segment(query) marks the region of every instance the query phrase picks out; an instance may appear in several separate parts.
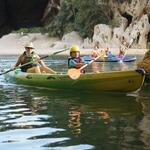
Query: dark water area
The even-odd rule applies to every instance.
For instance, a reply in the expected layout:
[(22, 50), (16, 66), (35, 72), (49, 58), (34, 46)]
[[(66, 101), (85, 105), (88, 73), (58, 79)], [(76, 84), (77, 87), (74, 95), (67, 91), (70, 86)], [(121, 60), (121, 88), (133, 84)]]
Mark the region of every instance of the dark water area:
[[(13, 84), (6, 82), (3, 76), (0, 76), (0, 149), (3, 150), (67, 150), (88, 150), (92, 149), (97, 150), (150, 150), (150, 86), (148, 85), (143, 86), (141, 90), (131, 93), (93, 93), (89, 91), (82, 91), (77, 93), (74, 91), (68, 93), (61, 90), (57, 90), (38, 87), (33, 87)], [(119, 63), (97, 63), (99, 71), (135, 69), (137, 61), (133, 62), (121, 64)], [(67, 71), (67, 62), (65, 56), (57, 56), (45, 60), (46, 64), (58, 71)], [(0, 56), (0, 69), (9, 68), (14, 64), (17, 58), (16, 56)], [(87, 67), (87, 71), (91, 71), (91, 67)], [(138, 60), (140, 60), (141, 56), (137, 56)]]

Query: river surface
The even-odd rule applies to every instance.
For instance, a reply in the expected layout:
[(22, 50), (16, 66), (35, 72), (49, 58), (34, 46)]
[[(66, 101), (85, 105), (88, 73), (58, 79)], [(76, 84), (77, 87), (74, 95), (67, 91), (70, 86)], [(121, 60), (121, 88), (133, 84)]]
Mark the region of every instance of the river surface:
[[(56, 90), (37, 87), (33, 87), (13, 84), (6, 82), (3, 76), (0, 76), (0, 149), (3, 150), (92, 150), (90, 149), (99, 150), (150, 150), (150, 85), (145, 85), (140, 91), (131, 93), (93, 93), (89, 91), (81, 91), (80, 93), (72, 92), (67, 93), (62, 90)], [(132, 62), (128, 63), (97, 63), (96, 66), (100, 71), (109, 70), (126, 70), (136, 68), (136, 62)], [(46, 64), (49, 65), (57, 71), (67, 71), (67, 62), (65, 57), (56, 56), (45, 60)], [(17, 58), (16, 56), (0, 56), (0, 69), (9, 68), (14, 64)], [(91, 67), (87, 67), (87, 71), (91, 71)], [(138, 60), (142, 57), (138, 56)]]

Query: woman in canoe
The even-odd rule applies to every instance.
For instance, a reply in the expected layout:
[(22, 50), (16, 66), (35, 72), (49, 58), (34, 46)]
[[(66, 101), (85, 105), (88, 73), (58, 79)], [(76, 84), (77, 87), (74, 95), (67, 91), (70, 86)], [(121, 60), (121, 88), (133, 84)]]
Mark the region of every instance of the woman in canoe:
[(91, 56), (94, 58), (98, 57), (97, 56), (97, 54), (100, 49), (100, 44), (97, 40), (97, 42), (95, 42), (95, 44), (91, 52)]
[(78, 45), (73, 45), (70, 49), (70, 57), (68, 59), (68, 68), (74, 68), (78, 69), (82, 67), (85, 63), (84, 59), (80, 56), (80, 52), (79, 47)]
[[(33, 43), (31, 41), (29, 44), (28, 42), (25, 46), (25, 52), (24, 50), (23, 54), (20, 55), (14, 67), (14, 68), (20, 65), (24, 65), (21, 67), (20, 66), (21, 70), (21, 71), (31, 73), (56, 73), (55, 71), (48, 67), (47, 68), (45, 64), (41, 59), (40, 61), (40, 57), (33, 51), (34, 49)], [(30, 64), (27, 64), (28, 63)]]

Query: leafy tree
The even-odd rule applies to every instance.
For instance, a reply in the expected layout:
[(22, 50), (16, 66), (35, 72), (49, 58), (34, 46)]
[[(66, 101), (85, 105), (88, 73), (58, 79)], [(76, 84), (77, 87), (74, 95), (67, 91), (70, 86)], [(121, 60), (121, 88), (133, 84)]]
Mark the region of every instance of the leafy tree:
[(61, 2), (61, 8), (59, 12), (59, 13), (50, 24), (46, 27), (49, 32), (49, 34), (54, 36), (55, 35), (61, 37), (65, 34), (63, 33), (69, 32), (69, 29), (71, 32), (74, 28), (74, 18), (75, 18), (74, 14), (74, 10), (72, 9), (72, 5), (71, 0), (64, 0), (62, 1)]
[(76, 4), (78, 9), (78, 11), (76, 15), (76, 29), (80, 32), (83, 37), (91, 37), (93, 33), (94, 26), (99, 23), (108, 24), (110, 19), (114, 16), (111, 15), (114, 14), (110, 11), (112, 10), (108, 7), (108, 2), (106, 5), (106, 1), (99, 3), (99, 0), (88, 0), (84, 1), (76, 0)]
[(91, 37), (93, 34), (93, 30), (95, 25), (100, 23), (109, 24), (110, 20), (113, 18), (113, 14), (111, 9), (109, 5), (109, 0), (103, 1), (105, 0), (103, 0), (99, 4), (100, 0), (64, 0), (62, 1), (61, 2), (61, 8), (58, 15), (54, 18), (54, 19), (46, 28), (50, 35), (53, 36), (57, 36), (61, 37), (66, 33), (70, 32), (74, 30), (79, 31), (82, 37)]
[[(70, 32), (74, 30), (79, 32), (80, 33), (82, 37), (92, 37), (94, 29), (94, 26), (101, 23), (106, 24), (113, 25), (111, 26), (116, 26), (117, 24), (113, 17), (113, 12), (111, 7), (110, 0), (61, 0), (61, 4), (60, 8), (61, 8), (57, 16), (45, 27), (41, 29), (42, 28), (33, 29), (29, 30), (31, 29), (27, 30), (31, 32), (37, 31), (42, 32), (48, 32), (50, 36), (56, 36), (61, 38), (64, 34)], [(122, 0), (118, 0), (118, 4), (120, 2), (121, 4)]]

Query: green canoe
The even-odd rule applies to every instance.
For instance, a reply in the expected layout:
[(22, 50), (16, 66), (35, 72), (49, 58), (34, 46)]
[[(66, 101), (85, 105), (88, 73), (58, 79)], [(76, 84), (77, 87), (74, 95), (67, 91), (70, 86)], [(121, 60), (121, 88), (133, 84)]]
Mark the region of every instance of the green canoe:
[(49, 74), (45, 73), (41, 74), (31, 73), (25, 73), (17, 70), (7, 73), (5, 76), (8, 82), (12, 81), (16, 83), (34, 86), (41, 87), (46, 87), (55, 89), (74, 90), (81, 90), (100, 91), (108, 91), (127, 92), (131, 92), (140, 89), (143, 84), (145, 77), (145, 75), (140, 71), (131, 70), (129, 71), (116, 71), (95, 73), (88, 73), (81, 75), (79, 79), (77, 80), (73, 80), (66, 74), (68, 73)]

